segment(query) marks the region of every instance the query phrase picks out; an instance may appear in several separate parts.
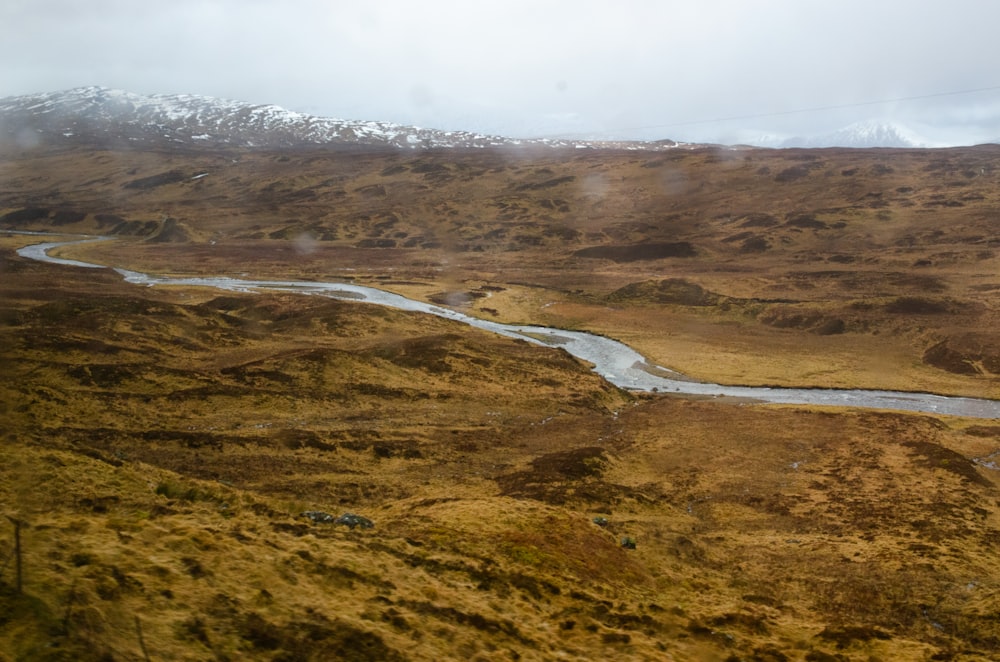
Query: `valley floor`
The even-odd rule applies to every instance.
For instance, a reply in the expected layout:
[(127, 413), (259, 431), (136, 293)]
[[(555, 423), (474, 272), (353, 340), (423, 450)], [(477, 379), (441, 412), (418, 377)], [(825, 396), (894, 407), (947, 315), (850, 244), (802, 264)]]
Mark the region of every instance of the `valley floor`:
[[(622, 392), (564, 352), (493, 335), (440, 318), (290, 293), (221, 293), (201, 288), (145, 288), (127, 284), (115, 271), (36, 263), (16, 256), (25, 237), (0, 236), (0, 504), (0, 660), (552, 660), (989, 660), (999, 647), (1000, 581), (995, 551), (1000, 538), (1000, 422), (894, 412), (785, 406)], [(135, 153), (80, 149), (3, 156), (0, 228), (114, 235), (120, 240), (75, 247), (65, 256), (160, 274), (349, 279), (489, 318), (605, 333), (695, 378), (732, 383), (883, 388), (1000, 398), (1000, 346), (997, 342), (996, 150), (712, 150), (662, 154), (350, 153)], [(302, 515), (311, 512), (367, 517), (375, 526), (353, 528)]]
[[(995, 460), (1000, 448), (1000, 425), (884, 412), (828, 411), (634, 395), (615, 390), (566, 355), (422, 316), (289, 294), (227, 295), (130, 287), (112, 272), (28, 263), (5, 253), (3, 361), (10, 379), (0, 390), (5, 418), (3, 504), (23, 526), (24, 594), (14, 595), (12, 565), (5, 568), (3, 649), (14, 659), (141, 659), (143, 645), (153, 659), (525, 659), (987, 659), (997, 642), (994, 620), (1000, 596), (992, 550), (1000, 536)], [(313, 522), (300, 514), (357, 512), (376, 523), (370, 530)], [(4, 559), (14, 555), (12, 536), (0, 538)]]

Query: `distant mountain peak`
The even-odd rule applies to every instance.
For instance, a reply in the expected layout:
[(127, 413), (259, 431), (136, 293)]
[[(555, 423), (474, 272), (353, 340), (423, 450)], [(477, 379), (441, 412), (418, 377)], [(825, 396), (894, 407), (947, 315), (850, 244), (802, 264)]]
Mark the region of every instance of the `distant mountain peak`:
[(870, 119), (854, 123), (829, 133), (807, 137), (797, 137), (785, 140), (781, 143), (780, 147), (846, 147), (861, 148), (884, 147), (903, 148), (926, 147), (928, 143), (909, 127), (895, 121)]

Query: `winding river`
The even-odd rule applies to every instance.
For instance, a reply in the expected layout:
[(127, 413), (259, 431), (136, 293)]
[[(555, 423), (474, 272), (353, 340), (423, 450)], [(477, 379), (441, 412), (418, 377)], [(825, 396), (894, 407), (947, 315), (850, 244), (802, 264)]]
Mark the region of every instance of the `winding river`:
[[(615, 385), (629, 390), (667, 392), (707, 396), (744, 398), (770, 403), (872, 408), (911, 411), (1000, 420), (1000, 401), (919, 393), (872, 390), (750, 387), (730, 386), (692, 381), (681, 374), (653, 364), (633, 349), (613, 339), (586, 333), (529, 325), (503, 324), (474, 317), (446, 308), (410, 299), (389, 292), (348, 283), (299, 281), (244, 280), (227, 277), (172, 278), (150, 275), (119, 268), (114, 268), (129, 283), (150, 286), (164, 285), (209, 287), (229, 291), (250, 292), (266, 290), (296, 292), (364, 302), (410, 311), (426, 313), (453, 320), (502, 335), (534, 343), (562, 348), (574, 356), (593, 364), (594, 370)], [(58, 264), (89, 268), (108, 268), (102, 265), (49, 256), (48, 252), (56, 247), (87, 241), (100, 241), (108, 238), (90, 238), (81, 240), (38, 243), (17, 250), (22, 257)]]

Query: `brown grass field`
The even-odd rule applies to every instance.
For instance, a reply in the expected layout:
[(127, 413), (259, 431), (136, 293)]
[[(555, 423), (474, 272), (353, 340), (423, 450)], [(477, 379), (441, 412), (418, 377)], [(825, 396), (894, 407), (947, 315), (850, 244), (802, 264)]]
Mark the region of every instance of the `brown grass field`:
[[(1000, 422), (883, 411), (795, 407), (624, 392), (569, 355), (427, 316), (291, 293), (254, 294), (129, 285), (115, 271), (35, 263), (14, 253), (36, 237), (0, 234), (0, 508), (0, 660), (708, 660), (713, 661), (992, 660), (1000, 648)], [(75, 149), (0, 152), (0, 229), (116, 236), (112, 241), (63, 248), (65, 256), (159, 274), (355, 281), (492, 319), (593, 331), (625, 341), (660, 364), (699, 379), (735, 384), (882, 388), (1000, 399), (1000, 146), (947, 150), (779, 150), (366, 152), (316, 149), (281, 153)], [(304, 511), (361, 514), (375, 527), (351, 529), (302, 517)], [(21, 559), (15, 553), (14, 520), (20, 521)]]

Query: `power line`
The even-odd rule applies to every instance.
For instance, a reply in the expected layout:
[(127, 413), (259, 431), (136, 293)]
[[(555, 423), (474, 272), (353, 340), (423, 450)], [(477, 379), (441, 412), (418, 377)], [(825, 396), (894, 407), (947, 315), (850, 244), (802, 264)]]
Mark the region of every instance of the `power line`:
[[(1000, 85), (959, 91), (953, 91), (860, 102), (811, 107), (791, 110), (723, 117), (711, 119), (693, 120), (663, 124), (619, 128), (589, 133), (603, 134), (654, 129), (674, 128), (678, 127), (765, 118), (807, 113), (877, 105), (942, 97), (964, 95), (983, 92), (1000, 90)], [(570, 136), (589, 135), (585, 132), (558, 134), (566, 137)]]

